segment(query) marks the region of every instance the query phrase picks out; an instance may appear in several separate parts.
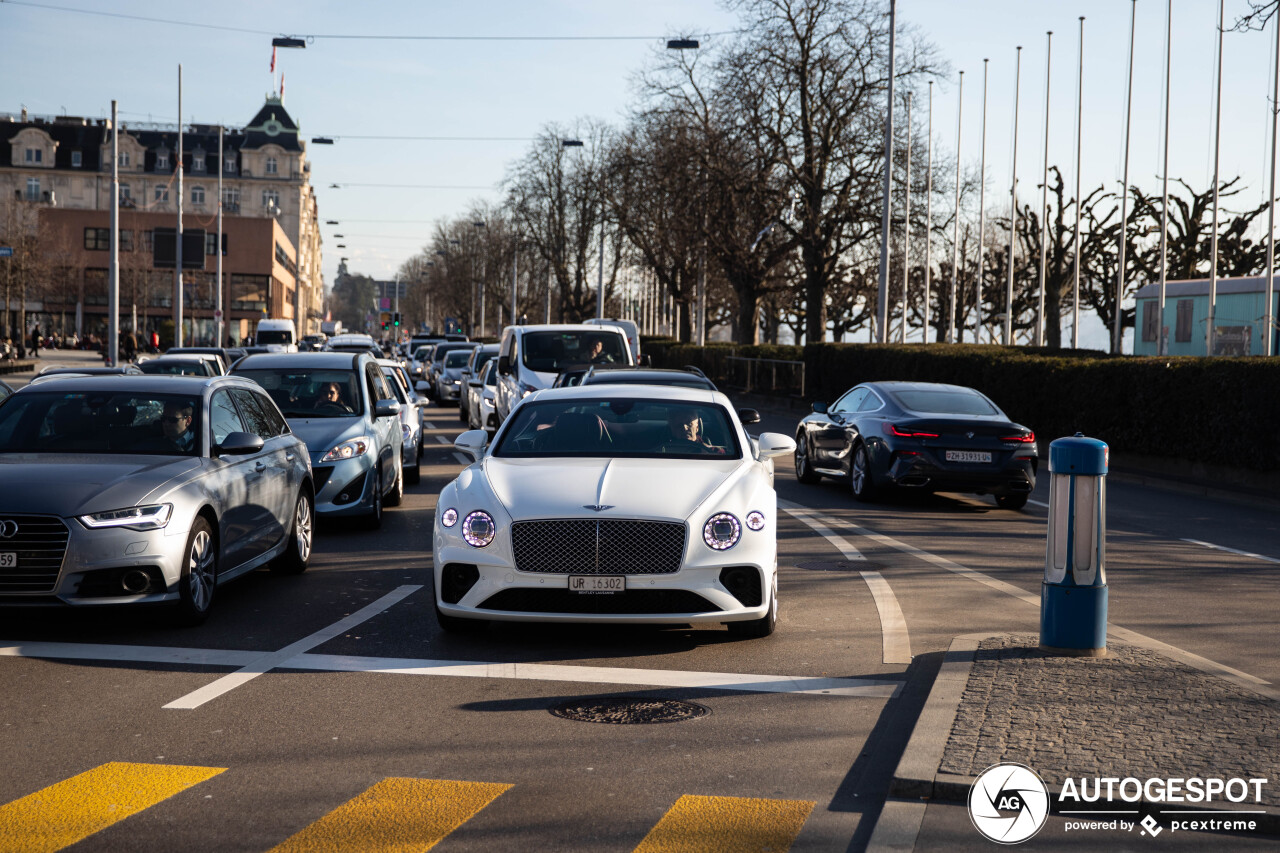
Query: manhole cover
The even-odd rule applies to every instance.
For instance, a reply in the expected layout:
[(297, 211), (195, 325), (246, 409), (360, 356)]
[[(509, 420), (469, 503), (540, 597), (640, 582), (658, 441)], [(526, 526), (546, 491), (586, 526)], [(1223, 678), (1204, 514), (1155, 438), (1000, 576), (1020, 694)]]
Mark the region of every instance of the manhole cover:
[(858, 571), (866, 567), (865, 562), (842, 561), (808, 561), (795, 564), (796, 568), (815, 571)]
[(640, 699), (617, 697), (603, 697), (566, 702), (550, 709), (550, 713), (558, 717), (576, 721), (612, 724), (644, 724), (677, 722), (695, 719), (710, 714), (710, 709), (697, 703), (659, 699)]

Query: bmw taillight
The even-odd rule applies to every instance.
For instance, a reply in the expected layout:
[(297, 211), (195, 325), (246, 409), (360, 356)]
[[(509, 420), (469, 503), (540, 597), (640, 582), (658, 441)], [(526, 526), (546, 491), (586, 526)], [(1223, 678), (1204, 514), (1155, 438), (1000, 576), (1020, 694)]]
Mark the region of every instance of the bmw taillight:
[(1030, 443), (1035, 443), (1035, 437), (1034, 432), (1029, 431), (1025, 434), (1002, 437), (1001, 441), (1009, 442)]
[(927, 438), (938, 438), (940, 434), (914, 430), (909, 427), (905, 430), (899, 429), (896, 425), (886, 422), (883, 425), (883, 432), (887, 435), (898, 437)]

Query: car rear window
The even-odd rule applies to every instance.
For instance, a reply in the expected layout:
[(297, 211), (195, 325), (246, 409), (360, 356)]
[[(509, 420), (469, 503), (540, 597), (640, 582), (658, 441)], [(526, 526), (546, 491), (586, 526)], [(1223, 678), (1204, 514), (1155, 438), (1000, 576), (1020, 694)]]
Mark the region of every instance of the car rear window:
[(972, 415), (980, 416), (1001, 414), (986, 398), (973, 391), (956, 389), (952, 390), (912, 390), (898, 391), (893, 394), (904, 408), (916, 412), (936, 414)]

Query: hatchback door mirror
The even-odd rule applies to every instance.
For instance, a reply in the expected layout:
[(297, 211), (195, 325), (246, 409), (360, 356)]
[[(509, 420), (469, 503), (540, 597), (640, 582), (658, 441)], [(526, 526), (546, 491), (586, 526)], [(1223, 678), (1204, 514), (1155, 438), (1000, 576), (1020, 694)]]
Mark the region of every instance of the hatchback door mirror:
[(375, 408), (375, 418), (394, 417), (398, 416), (400, 412), (400, 405), (398, 401), (386, 399), (377, 401)]
[(757, 410), (748, 408), (736, 410), (740, 420), (743, 425), (754, 424), (759, 423), (761, 419)]
[(819, 414), (827, 414), (829, 409), (828, 403), (822, 402), (814, 402), (812, 405), (812, 411)]
[(483, 454), (488, 440), (488, 433), (482, 429), (477, 430), (469, 430), (462, 433), (455, 439), (454, 446), (460, 452), (468, 456), (474, 461), (478, 461)]
[(504, 375), (509, 375), (510, 371), (510, 357), (505, 355), (499, 357), (497, 371)]
[(217, 455), (250, 455), (261, 451), (264, 446), (264, 440), (259, 436), (249, 433), (237, 431), (228, 434), (222, 442), (214, 447)]
[(757, 439), (758, 447), (758, 458), (763, 459), (791, 454), (795, 452), (797, 446), (795, 441), (790, 436), (779, 433), (761, 433)]

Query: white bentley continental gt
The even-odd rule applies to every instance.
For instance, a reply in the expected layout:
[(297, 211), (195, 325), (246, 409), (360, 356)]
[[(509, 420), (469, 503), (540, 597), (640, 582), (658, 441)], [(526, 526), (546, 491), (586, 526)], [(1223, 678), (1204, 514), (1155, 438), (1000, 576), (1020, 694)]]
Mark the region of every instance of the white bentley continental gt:
[(773, 633), (777, 619), (776, 497), (772, 482), (771, 457), (793, 453), (796, 444), (788, 435), (765, 433), (752, 440), (726, 396), (716, 391), (674, 387), (609, 385), (550, 389), (528, 396), (512, 412), (487, 448), (484, 430), (465, 431), (454, 446), (476, 461), (440, 492), (434, 523), (435, 610), (440, 624), (446, 631), (476, 627), (477, 620), (603, 623), (724, 624), (735, 634), (759, 638)]

